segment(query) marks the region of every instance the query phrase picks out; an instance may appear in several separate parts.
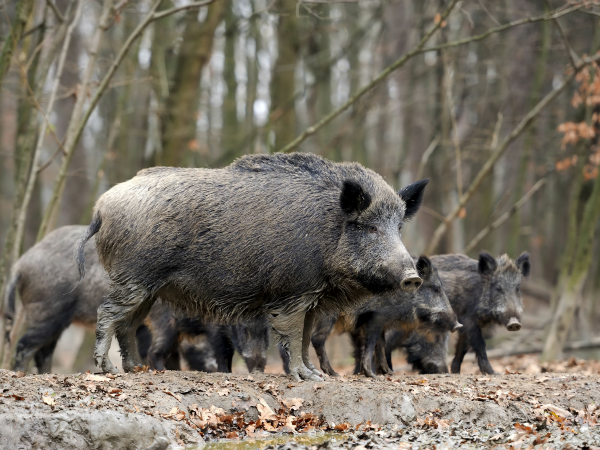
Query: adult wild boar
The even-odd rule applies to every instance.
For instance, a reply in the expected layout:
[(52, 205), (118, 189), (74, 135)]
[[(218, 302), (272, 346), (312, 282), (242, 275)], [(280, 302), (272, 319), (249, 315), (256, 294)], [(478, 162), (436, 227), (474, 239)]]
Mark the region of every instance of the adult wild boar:
[(24, 371), (33, 356), (39, 373), (50, 372), (53, 354), (57, 342), (63, 331), (73, 322), (86, 326), (93, 327), (96, 322), (96, 310), (109, 290), (106, 274), (99, 261), (92, 241), (82, 249), (89, 263), (90, 273), (77, 289), (73, 291), (74, 284), (78, 279), (78, 273), (72, 262), (72, 246), (85, 230), (86, 226), (65, 226), (53, 231), (22, 255), (12, 268), (9, 282), (6, 292), (6, 308), (5, 315), (9, 324), (13, 321), (17, 291), (19, 292), (28, 323), (27, 329), (17, 344), (14, 370)]
[(517, 331), (521, 329), (520, 321), (523, 308), (520, 289), (522, 277), (529, 275), (530, 269), (529, 254), (523, 253), (514, 261), (507, 254), (496, 258), (486, 252), (481, 252), (478, 261), (459, 254), (438, 255), (431, 258), (438, 270), (450, 302), (460, 321), (464, 326), (460, 330), (454, 358), (451, 365), (451, 373), (460, 373), (460, 368), (465, 355), (470, 348), (475, 352), (480, 370), (485, 374), (495, 373), (488, 359), (484, 337), (484, 332), (498, 325), (504, 326), (510, 331)]
[(134, 330), (142, 321), (157, 298), (195, 314), (227, 322), (267, 314), (273, 330), (289, 353), (291, 374), (297, 379), (322, 379), (308, 358), (308, 347), (315, 314), (360, 304), (370, 295), (401, 288), (408, 291), (416, 290), (421, 283), (412, 260), (401, 240), (400, 230), (403, 222), (413, 216), (420, 206), (427, 180), (418, 181), (396, 193), (378, 174), (355, 163), (334, 163), (312, 154), (245, 155), (224, 169), (191, 169), (160, 167), (143, 170), (132, 179), (109, 189), (96, 203), (91, 224), (75, 250), (80, 272), (84, 277), (84, 244), (94, 234), (100, 259), (112, 282), (109, 297), (99, 308), (95, 355), (96, 363), (104, 372), (116, 372), (107, 355), (113, 333), (119, 341), (124, 369), (131, 372), (137, 364), (134, 348)]

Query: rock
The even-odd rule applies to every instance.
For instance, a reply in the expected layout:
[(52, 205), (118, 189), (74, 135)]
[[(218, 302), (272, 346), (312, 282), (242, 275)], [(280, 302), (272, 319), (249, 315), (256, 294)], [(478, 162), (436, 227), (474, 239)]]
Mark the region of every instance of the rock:
[(402, 397), (398, 410), (397, 415), (405, 425), (409, 425), (413, 423), (416, 419), (416, 411), (411, 400), (409, 396), (405, 394)]

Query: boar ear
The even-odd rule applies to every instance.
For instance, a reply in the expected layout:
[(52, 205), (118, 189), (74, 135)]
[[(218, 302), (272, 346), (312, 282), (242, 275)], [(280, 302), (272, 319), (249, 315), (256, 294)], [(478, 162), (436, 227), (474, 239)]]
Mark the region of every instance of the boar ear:
[(427, 256), (422, 255), (418, 259), (416, 266), (417, 271), (420, 277), (424, 280), (429, 278), (432, 272), (432, 264), (430, 260)]
[(367, 209), (371, 203), (371, 196), (362, 187), (359, 183), (351, 180), (345, 180), (343, 184), (342, 191), (340, 197), (340, 205), (343, 211), (348, 214), (359, 213)]
[(490, 275), (497, 269), (497, 264), (495, 258), (490, 254), (486, 252), (481, 252), (479, 255), (478, 270), (480, 274), (485, 275)]
[(425, 186), (429, 183), (429, 179), (424, 179), (408, 185), (400, 190), (398, 194), (406, 204), (406, 210), (404, 219), (407, 220), (411, 219), (417, 212), (422, 204)]
[(527, 252), (524, 252), (517, 258), (516, 263), (517, 267), (521, 270), (523, 276), (527, 277), (530, 273), (530, 267), (529, 256)]

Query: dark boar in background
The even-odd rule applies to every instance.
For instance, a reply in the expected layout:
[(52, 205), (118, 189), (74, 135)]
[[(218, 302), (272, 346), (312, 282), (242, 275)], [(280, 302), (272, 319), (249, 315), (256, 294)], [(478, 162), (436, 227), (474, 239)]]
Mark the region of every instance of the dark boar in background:
[(39, 373), (50, 372), (53, 354), (56, 344), (62, 333), (72, 322), (91, 327), (95, 326), (97, 308), (109, 291), (108, 281), (105, 271), (99, 263), (93, 240), (87, 244), (83, 250), (90, 269), (87, 277), (76, 290), (72, 289), (78, 278), (78, 273), (72, 258), (72, 247), (87, 227), (83, 226), (65, 226), (51, 232), (42, 240), (22, 255), (12, 268), (10, 281), (7, 289), (6, 310), (5, 314), (9, 323), (14, 319), (16, 294), (18, 290), (27, 318), (28, 328), (17, 344), (15, 359), (14, 370), (25, 371), (30, 360), (33, 355)]
[(76, 248), (76, 260), (84, 277), (84, 243), (94, 234), (100, 259), (112, 282), (111, 292), (99, 309), (95, 355), (96, 364), (105, 372), (116, 372), (107, 356), (113, 334), (119, 340), (124, 370), (131, 372), (138, 363), (134, 346), (134, 331), (143, 320), (157, 298), (195, 314), (227, 323), (267, 315), (274, 331), (290, 356), (290, 371), (295, 379), (322, 379), (308, 358), (310, 331), (316, 315), (359, 305), (373, 295), (401, 288), (412, 292), (421, 284), (413, 262), (401, 241), (400, 228), (419, 209), (427, 180), (417, 182), (396, 193), (378, 174), (355, 163), (333, 163), (310, 153), (268, 155), (246, 155), (224, 169), (190, 169), (159, 167), (143, 170), (135, 177), (110, 189), (96, 203), (91, 224)]
[[(343, 313), (338, 316), (329, 315), (318, 318), (311, 339), (320, 362), (322, 371), (333, 376), (338, 376), (330, 364), (325, 348), (325, 343), (335, 325), (338, 332), (349, 332), (354, 347), (355, 365), (355, 374), (363, 373), (367, 376), (375, 377), (375, 373), (392, 373), (385, 358), (385, 333), (393, 329), (402, 330), (403, 334), (418, 329), (423, 333), (453, 331), (461, 327), (447, 298), (436, 270), (427, 256), (421, 256), (416, 261), (417, 271), (424, 283), (417, 291), (411, 292), (398, 291), (394, 293), (374, 297), (368, 302), (352, 312)], [(374, 371), (372, 365), (373, 359), (376, 367)]]
[[(186, 346), (183, 352), (191, 370), (231, 372), (234, 353), (236, 350), (243, 358), (249, 371), (264, 371), (267, 361), (267, 356), (270, 340), (270, 325), (264, 316), (247, 320), (239, 323), (226, 325), (207, 323), (200, 317), (189, 317), (181, 311), (174, 311), (170, 306), (158, 301), (153, 306), (145, 321), (151, 332), (152, 339), (150, 347), (147, 351), (150, 367), (157, 370), (169, 369), (167, 363), (174, 353), (178, 352), (183, 337), (193, 342), (199, 335), (205, 335), (210, 352), (199, 349), (195, 351), (193, 346)], [(214, 371), (207, 363), (210, 359), (213, 363)]]
[(496, 258), (488, 253), (481, 252), (477, 261), (463, 255), (454, 254), (433, 256), (432, 261), (438, 269), (445, 289), (458, 319), (464, 326), (460, 329), (454, 358), (451, 365), (451, 373), (459, 373), (463, 359), (470, 348), (475, 352), (480, 370), (485, 374), (495, 374), (488, 360), (483, 331), (498, 325), (504, 326), (510, 331), (518, 331), (522, 327), (520, 322), (523, 308), (520, 287), (522, 277), (529, 275), (530, 269), (529, 254), (523, 253), (514, 261), (506, 255)]

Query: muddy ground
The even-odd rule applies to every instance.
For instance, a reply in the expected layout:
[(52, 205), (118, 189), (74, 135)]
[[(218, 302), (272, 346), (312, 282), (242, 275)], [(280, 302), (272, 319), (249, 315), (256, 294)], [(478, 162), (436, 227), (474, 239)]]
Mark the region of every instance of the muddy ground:
[[(328, 378), (322, 382), (295, 382), (285, 375), (261, 374), (212, 374), (193, 372), (145, 372), (107, 377), (99, 374), (49, 375), (30, 375), (0, 370), (0, 440), (2, 448), (87, 449), (135, 449), (198, 448), (220, 439), (218, 446), (230, 446), (241, 439), (253, 448), (266, 446), (271, 442), (260, 439), (276, 436), (301, 436), (310, 440), (270, 446), (284, 448), (341, 447), (362, 450), (366, 448), (418, 448), (435, 446), (439, 448), (464, 446), (522, 448), (534, 447), (569, 448), (600, 447), (600, 407), (600, 380), (597, 364), (573, 360), (544, 367), (538, 364), (541, 373), (512, 373), (493, 376), (471, 375), (398, 375), (372, 380), (359, 375)], [(512, 368), (520, 361), (528, 368), (535, 357), (513, 358)], [(556, 368), (572, 373), (547, 372)]]

